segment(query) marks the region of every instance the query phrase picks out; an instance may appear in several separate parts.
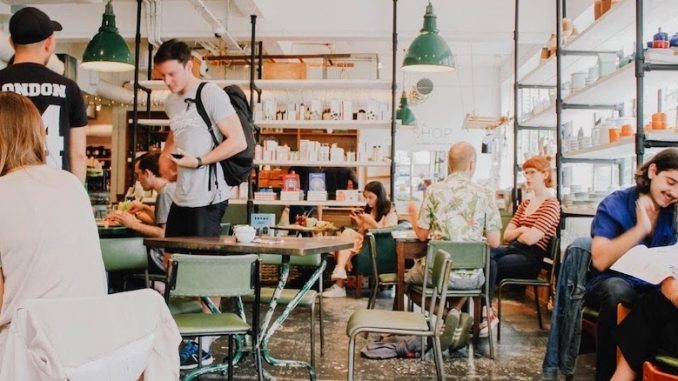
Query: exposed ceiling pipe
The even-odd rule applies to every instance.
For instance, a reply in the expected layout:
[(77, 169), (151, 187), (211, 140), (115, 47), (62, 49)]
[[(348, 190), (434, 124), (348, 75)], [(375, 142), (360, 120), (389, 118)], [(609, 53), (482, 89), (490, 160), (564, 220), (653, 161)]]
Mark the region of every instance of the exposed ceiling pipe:
[[(112, 100), (112, 101), (130, 104), (133, 102), (133, 91), (100, 79), (94, 89), (95, 95)], [(151, 105), (163, 105), (168, 93), (168, 91), (157, 90), (152, 92), (151, 97)], [(140, 106), (146, 106), (146, 98), (145, 94), (140, 90), (138, 100)]]
[(211, 26), (216, 37), (223, 39), (227, 44), (228, 48), (234, 52), (242, 53), (243, 49), (239, 46), (237, 42), (228, 32), (223, 24), (217, 18), (206, 6), (202, 0), (190, 0), (194, 7), (198, 12), (208, 23)]
[(160, 26), (159, 21), (159, 3), (155, 0), (143, 0), (142, 4), (143, 4), (145, 11), (145, 18), (147, 33), (147, 38), (149, 43), (155, 47), (161, 46), (162, 41), (160, 40), (159, 33)]
[(162, 29), (162, 23), (163, 19), (162, 14), (162, 10), (163, 2), (160, 0), (152, 0), (154, 4), (154, 17), (155, 33), (154, 40), (157, 42), (158, 46), (163, 42), (160, 36), (160, 32)]

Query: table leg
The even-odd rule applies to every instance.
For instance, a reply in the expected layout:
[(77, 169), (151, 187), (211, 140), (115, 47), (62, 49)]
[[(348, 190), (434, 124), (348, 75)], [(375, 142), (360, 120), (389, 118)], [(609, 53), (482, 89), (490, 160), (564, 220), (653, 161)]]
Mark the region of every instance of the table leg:
[(275, 307), (289, 275), (289, 256), (284, 256), (282, 262), (279, 282), (271, 300), (260, 334), (261, 353), (264, 360), (269, 364), (274, 366), (293, 367), (303, 367), (308, 371), (310, 380), (316, 380), (316, 371), (309, 363), (297, 360), (286, 360), (276, 359), (271, 355), (268, 344), (271, 337), (282, 325), (292, 311), (322, 274), (325, 269), (326, 265), (325, 255), (323, 255), (320, 265), (315, 271), (309, 279), (285, 308), (277, 319), (269, 326)]
[(396, 242), (396, 262), (397, 282), (395, 296), (393, 304), (393, 310), (397, 310), (401, 311), (404, 310), (404, 294), (405, 284), (404, 280), (405, 268), (405, 259), (404, 246), (401, 242)]

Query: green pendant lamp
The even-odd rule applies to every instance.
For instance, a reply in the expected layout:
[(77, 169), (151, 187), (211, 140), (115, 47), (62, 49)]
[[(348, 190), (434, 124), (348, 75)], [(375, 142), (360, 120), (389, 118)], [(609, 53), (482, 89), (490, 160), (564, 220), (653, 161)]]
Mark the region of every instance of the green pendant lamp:
[(81, 66), (85, 69), (102, 72), (120, 72), (134, 70), (134, 63), (132, 55), (129, 48), (117, 29), (112, 4), (108, 0), (102, 19), (102, 23), (97, 34), (92, 39), (88, 44), (83, 54), (83, 58)]
[(420, 33), (410, 45), (403, 61), (402, 69), (405, 71), (428, 72), (447, 72), (455, 70), (455, 61), (451, 50), (446, 42), (438, 33), (436, 17), (433, 11), (433, 7), (429, 0), (424, 17), (423, 27), (420, 31)]
[(410, 108), (409, 109), (406, 93), (403, 91), (401, 98), (400, 105), (396, 112), (396, 119), (401, 121), (402, 126), (416, 126), (416, 119), (414, 114)]

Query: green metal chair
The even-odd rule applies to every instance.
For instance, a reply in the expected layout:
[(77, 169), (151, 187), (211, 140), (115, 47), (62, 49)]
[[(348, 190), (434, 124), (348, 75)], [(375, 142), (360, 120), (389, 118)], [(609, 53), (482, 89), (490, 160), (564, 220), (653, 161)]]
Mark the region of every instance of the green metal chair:
[[(106, 238), (100, 239), (100, 245), (105, 269), (107, 273), (114, 272), (143, 273), (144, 283), (145, 287), (149, 288), (148, 259), (147, 248), (144, 246), (142, 237), (128, 237), (126, 238)], [(126, 289), (126, 280), (123, 283), (123, 289)]]
[[(315, 337), (316, 303), (318, 306), (318, 315), (320, 339), (320, 350), (321, 356), (324, 356), (324, 332), (322, 299), (323, 282), (322, 277), (319, 277), (318, 291), (311, 289), (308, 290), (300, 301), (298, 305), (309, 309), (310, 313), (310, 362), (311, 366), (315, 366)], [(320, 254), (316, 255), (302, 257), (294, 256), (290, 256), (290, 266), (308, 267), (317, 268), (321, 263), (322, 258)], [(300, 290), (298, 289), (284, 288), (277, 302), (278, 304), (285, 305), (289, 304)], [(259, 257), (263, 264), (272, 265), (278, 265), (282, 264), (282, 256), (278, 255), (260, 254)], [(266, 287), (262, 287), (261, 294), (260, 303), (268, 305), (276, 288)], [(246, 296), (241, 299), (245, 302), (254, 302), (253, 296)]]
[[(471, 298), (484, 298), (486, 307), (491, 311), (492, 307), (489, 299), (490, 281), (488, 276), (490, 269), (489, 250), (485, 242), (461, 242), (437, 240), (430, 240), (428, 246), (423, 284), (427, 286), (429, 276), (429, 265), (434, 253), (440, 250), (448, 252), (456, 270), (469, 270), (482, 269), (486, 275), (484, 283), (481, 288), (460, 290), (456, 289), (449, 289), (446, 294), (447, 298), (460, 298), (464, 297)], [(420, 300), (423, 311), (426, 305), (426, 299), (431, 296), (432, 290), (426, 286), (422, 290), (422, 285), (413, 284), (409, 286), (408, 294), (410, 302), (410, 311), (415, 299), (412, 295), (421, 295)], [(489, 330), (489, 336), (490, 358), (494, 360), (494, 346), (492, 330)], [(469, 314), (473, 315), (470, 302), (468, 304)]]
[(538, 294), (538, 287), (547, 287), (549, 298), (553, 297), (553, 287), (552, 282), (556, 268), (560, 259), (560, 242), (558, 237), (554, 236), (549, 240), (548, 256), (544, 257), (542, 265), (542, 269), (546, 270), (548, 275), (545, 279), (539, 278), (526, 279), (512, 278), (502, 279), (497, 288), (498, 312), (497, 341), (500, 341), (501, 325), (502, 297), (502, 291), (505, 286), (510, 285), (514, 285), (533, 286), (535, 297), (535, 306), (540, 329), (544, 329), (542, 320)]
[(348, 380), (353, 381), (355, 349), (355, 340), (358, 335), (363, 332), (389, 333), (403, 335), (414, 335), (433, 338), (434, 358), (437, 380), (444, 380), (444, 374), (442, 356), (442, 350), (439, 337), (441, 333), (448, 289), (447, 286), (452, 265), (449, 254), (441, 249), (436, 254), (433, 263), (433, 272), (432, 276), (433, 284), (429, 314), (439, 316), (434, 325), (423, 314), (416, 312), (376, 310), (361, 310), (352, 314), (347, 324), (347, 335), (349, 339), (348, 368)]
[[(643, 375), (645, 380), (656, 380), (671, 381), (678, 380), (678, 358), (666, 355), (658, 355), (653, 357), (651, 361), (646, 361), (644, 364)], [(649, 377), (650, 373), (654, 378)]]
[[(371, 282), (371, 292), (368, 304), (367, 309), (373, 309), (376, 303), (376, 297), (380, 286), (395, 286), (398, 282), (397, 274), (395, 271), (396, 259), (395, 246), (391, 247), (388, 243), (394, 243), (391, 233), (392, 229), (389, 229), (387, 232), (378, 230), (368, 231), (366, 235), (367, 243), (367, 247), (370, 255), (372, 271)], [(377, 240), (374, 234), (379, 234), (381, 239), (382, 244), (381, 248), (377, 243)], [(386, 268), (393, 272), (383, 272)], [(379, 271), (381, 268), (382, 272)]]
[[(392, 280), (394, 285), (396, 281), (396, 260), (395, 241), (392, 236), (391, 232), (402, 229), (394, 225), (394, 227), (371, 229), (367, 232), (373, 235), (375, 242), (374, 246), (370, 246), (369, 238), (366, 236), (366, 241), (358, 254), (352, 257), (352, 267), (351, 274), (356, 276), (357, 291), (357, 295), (360, 296), (360, 288), (362, 284), (362, 276), (366, 275), (370, 277), (370, 283), (373, 294), (378, 286), (375, 280), (375, 274), (382, 274), (381, 277), (385, 284)], [(372, 255), (371, 247), (376, 249), (376, 256)], [(373, 258), (375, 258), (377, 271), (374, 271), (374, 267)]]
[[(104, 265), (106, 272), (110, 272), (115, 271), (132, 273), (132, 277), (143, 276), (145, 287), (148, 288), (151, 281), (166, 281), (166, 277), (159, 275), (149, 275), (148, 270), (148, 260), (147, 249), (143, 244), (143, 237), (128, 237), (126, 238), (104, 238), (100, 239), (100, 243)], [(200, 303), (193, 298), (172, 298), (167, 305), (172, 314), (192, 312), (199, 312), (203, 309)], [(126, 289), (126, 281), (123, 285), (123, 289)]]
[[(213, 314), (195, 313), (182, 313), (173, 316), (182, 337), (189, 338), (198, 338), (198, 347), (201, 347), (203, 336), (228, 336), (228, 361), (227, 368), (229, 381), (233, 379), (233, 335), (246, 334), (251, 336), (259, 380), (263, 380), (263, 371), (258, 341), (260, 289), (259, 284), (260, 261), (256, 255), (216, 256), (173, 254), (168, 275), (168, 284), (164, 298), (168, 301), (173, 297), (201, 297), (210, 308)], [(221, 312), (211, 302), (207, 296), (231, 297), (249, 296), (253, 294), (254, 300), (251, 325), (235, 313)], [(199, 368), (186, 375), (184, 380), (191, 380), (203, 374), (224, 371), (224, 364), (218, 364), (203, 368)], [(202, 358), (201, 352), (198, 358)]]

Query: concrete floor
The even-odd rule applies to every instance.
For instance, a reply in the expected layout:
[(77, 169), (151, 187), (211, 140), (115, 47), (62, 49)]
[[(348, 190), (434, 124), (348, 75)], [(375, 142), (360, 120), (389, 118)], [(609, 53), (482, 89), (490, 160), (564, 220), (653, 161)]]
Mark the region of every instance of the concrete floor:
[[(547, 331), (539, 329), (533, 304), (524, 301), (521, 293), (517, 293), (503, 304), (502, 339), (495, 347), (495, 361), (483, 355), (489, 351), (487, 339), (482, 340), (474, 358), (470, 359), (465, 348), (453, 354), (445, 353), (445, 371), (447, 380), (542, 380), (541, 367), (547, 339)], [(345, 380), (347, 376), (347, 355), (348, 339), (345, 332), (346, 323), (351, 313), (366, 307), (367, 299), (350, 297), (324, 300), (326, 349), (324, 357), (320, 357), (320, 349), (317, 343), (316, 368), (319, 380)], [(369, 360), (361, 357), (357, 353), (355, 380), (435, 380), (435, 370), (432, 357), (425, 361), (414, 359)], [(295, 312), (271, 340), (272, 354), (278, 357), (307, 360), (309, 353), (308, 312), (302, 309)], [(594, 376), (595, 355), (579, 355), (575, 380), (591, 380)], [(266, 365), (266, 370), (277, 380), (308, 380), (308, 374), (302, 370), (273, 367)], [(249, 358), (234, 368), (234, 378), (238, 380), (256, 379), (252, 360)], [(392, 293), (387, 291), (380, 294), (377, 304), (378, 309), (391, 309)], [(227, 352), (226, 339), (219, 339), (212, 346), (218, 360)], [(225, 380), (224, 376), (208, 375), (201, 378), (205, 380)], [(355, 345), (358, 351), (366, 341), (360, 337)], [(549, 313), (545, 313), (545, 324), (548, 328)]]

